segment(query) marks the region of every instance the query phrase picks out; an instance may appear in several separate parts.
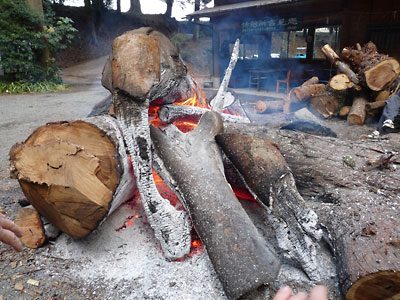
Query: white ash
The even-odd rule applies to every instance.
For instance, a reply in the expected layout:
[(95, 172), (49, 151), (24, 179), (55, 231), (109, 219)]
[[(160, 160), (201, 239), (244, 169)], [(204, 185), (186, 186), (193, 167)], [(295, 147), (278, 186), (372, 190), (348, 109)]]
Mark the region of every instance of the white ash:
[[(132, 208), (126, 205), (120, 207), (97, 229), (86, 238), (79, 240), (74, 240), (64, 234), (55, 242), (53, 255), (63, 259), (72, 259), (78, 263), (71, 265), (69, 269), (64, 271), (72, 277), (94, 288), (104, 289), (109, 299), (137, 299), (210, 299), (223, 300), (227, 299), (217, 278), (206, 252), (189, 257), (181, 262), (170, 262), (165, 259), (159, 245), (150, 226), (145, 221), (145, 215), (141, 203)], [(118, 232), (115, 230), (122, 226), (127, 218), (133, 215), (139, 215), (139, 218), (131, 218), (134, 224)]]

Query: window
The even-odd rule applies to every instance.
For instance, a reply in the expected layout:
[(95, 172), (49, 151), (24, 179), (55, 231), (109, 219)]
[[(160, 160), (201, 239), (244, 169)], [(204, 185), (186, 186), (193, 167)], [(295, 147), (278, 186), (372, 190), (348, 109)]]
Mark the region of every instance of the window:
[(338, 54), (340, 51), (340, 44), (339, 46), (340, 40), (340, 36), (341, 26), (332, 26), (330, 27), (326, 27), (316, 28), (315, 30), (314, 45), (314, 49), (313, 58), (321, 59), (325, 59), (325, 55), (322, 53), (321, 49), (325, 44), (329, 44)]
[(307, 44), (305, 38), (306, 30), (301, 30), (299, 31), (288, 31), (274, 32), (272, 33), (271, 48), (271, 58), (306, 58), (306, 54)]
[(287, 58), (288, 56), (289, 42), (288, 38), (289, 36), (289, 32), (285, 31), (280, 31), (282, 32), (272, 32), (271, 39), (271, 58)]

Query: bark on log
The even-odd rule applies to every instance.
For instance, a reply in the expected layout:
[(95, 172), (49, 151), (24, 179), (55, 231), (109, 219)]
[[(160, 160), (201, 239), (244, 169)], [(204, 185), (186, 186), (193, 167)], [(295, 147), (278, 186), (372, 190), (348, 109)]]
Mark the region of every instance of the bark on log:
[(261, 114), (264, 113), (270, 113), (279, 111), (283, 111), (283, 109), (285, 102), (284, 100), (268, 101), (263, 101), (259, 100), (261, 101), (257, 101), (255, 108), (257, 113)]
[(318, 94), (312, 97), (311, 97), (309, 106), (312, 110), (325, 118), (328, 118), (334, 114), (338, 109), (338, 105), (337, 100), (335, 95), (334, 95), (330, 92), (326, 90), (325, 90), (323, 91), (322, 91)]
[(210, 111), (203, 115), (198, 126), (191, 132), (184, 134), (176, 129), (173, 125), (168, 127), (165, 134), (152, 126), (151, 131), (153, 141), (159, 164), (157, 171), (163, 179), (176, 193), (190, 214), (196, 231), (203, 242), (217, 274), (229, 299), (236, 299), (248, 292), (266, 283), (270, 283), (275, 280), (279, 270), (280, 263), (275, 254), (262, 237), (240, 204), (226, 180), (221, 164), (222, 160), (220, 152), (215, 142), (215, 135), (221, 132), (223, 128), (221, 119), (216, 113)]
[(360, 79), (362, 84), (374, 91), (380, 91), (390, 86), (398, 77), (400, 73), (400, 66), (397, 60), (390, 58), (386, 55), (378, 53), (375, 43), (369, 42), (360, 49), (361, 50), (348, 47), (344, 48), (341, 53), (341, 58), (349, 63), (357, 74)]
[[(400, 147), (400, 135), (390, 134), (387, 139), (379, 141), (379, 146), (374, 140), (361, 140), (353, 141), (322, 137), (287, 131), (266, 130), (262, 127), (240, 124), (226, 124), (224, 132), (256, 135), (268, 138), (276, 142), (293, 173), (300, 193), (317, 214), (325, 232), (324, 238), (332, 248), (332, 253), (337, 261), (336, 265), (343, 292), (349, 300), (358, 300), (395, 299), (400, 291), (400, 231), (400, 220), (398, 212), (400, 211), (400, 168), (375, 168), (368, 171), (363, 170), (368, 159), (379, 157), (386, 152), (397, 152)], [(352, 164), (347, 159), (354, 160)]]
[(342, 117), (347, 117), (347, 116), (349, 113), (351, 109), (351, 106), (344, 106), (340, 109), (339, 114), (339, 116)]
[(367, 112), (368, 112), (382, 108), (384, 108), (386, 104), (386, 101), (376, 101), (374, 102), (370, 102), (365, 104), (365, 108)]
[(321, 238), (323, 232), (317, 228), (318, 220), (317, 215), (311, 210), (297, 191), (294, 179), (289, 168), (276, 145), (268, 140), (244, 135), (232, 134), (221, 134), (216, 137), (218, 143), (242, 176), (248, 187), (258, 201), (269, 213), (269, 218), (276, 232), (279, 247), (284, 250), (287, 255), (298, 263), (309, 277), (315, 282), (320, 282), (329, 278), (329, 273), (325, 266), (321, 265), (317, 254), (318, 242)]
[(10, 152), (12, 175), (17, 178), (26, 197), (39, 213), (64, 232), (75, 238), (82, 238), (94, 230), (103, 219), (123, 202), (129, 199), (135, 187), (135, 181), (131, 173), (122, 137), (114, 119), (110, 117), (98, 117), (88, 119), (84, 121), (78, 121), (50, 123), (37, 129), (24, 143), (15, 145)]
[(327, 44), (322, 47), (322, 51), (331, 63), (331, 64), (335, 65), (335, 66), (340, 73), (346, 74), (353, 83), (358, 84), (359, 84), (359, 79), (358, 79), (356, 74), (350, 69), (349, 65), (341, 61), (339, 57), (336, 53), (330, 46), (331, 45)]
[(303, 86), (315, 84), (318, 84), (319, 82), (319, 78), (315, 76), (305, 81), (302, 85)]
[[(191, 121), (197, 123), (205, 112), (210, 111), (209, 109), (198, 107), (191, 106), (173, 105), (163, 105), (158, 112), (158, 115), (161, 121), (168, 123), (172, 123), (176, 121)], [(238, 116), (222, 113), (221, 116), (224, 122), (245, 123), (250, 123), (250, 120), (246, 117)]]
[(380, 92), (379, 92), (375, 99), (375, 101), (385, 101), (391, 96), (391, 92), (388, 90), (384, 90)]
[(360, 125), (364, 124), (366, 117), (366, 104), (369, 102), (365, 99), (366, 98), (361, 96), (354, 99), (353, 102), (351, 109), (348, 115), (347, 120), (350, 124)]

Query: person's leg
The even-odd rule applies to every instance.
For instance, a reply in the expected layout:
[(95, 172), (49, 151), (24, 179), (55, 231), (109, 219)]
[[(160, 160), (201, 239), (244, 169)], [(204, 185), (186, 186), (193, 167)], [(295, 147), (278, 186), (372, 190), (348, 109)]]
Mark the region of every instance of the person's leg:
[(380, 133), (386, 133), (391, 131), (391, 129), (394, 129), (394, 124), (393, 122), (396, 117), (399, 113), (400, 107), (400, 96), (396, 94), (397, 95), (393, 95), (386, 101), (386, 105), (384, 108), (378, 124), (378, 129)]

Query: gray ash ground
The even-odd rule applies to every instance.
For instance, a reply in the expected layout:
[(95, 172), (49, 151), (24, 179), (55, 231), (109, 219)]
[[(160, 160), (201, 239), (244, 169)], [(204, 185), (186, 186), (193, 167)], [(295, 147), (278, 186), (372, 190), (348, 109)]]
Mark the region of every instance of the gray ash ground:
[[(26, 249), (21, 253), (17, 253), (7, 246), (0, 244), (0, 299), (194, 299), (226, 299), (222, 289), (206, 253), (195, 254), (179, 262), (170, 262), (165, 260), (150, 228), (146, 221), (140, 202), (133, 206), (123, 205), (104, 222), (98, 229), (82, 240), (74, 240), (64, 234), (39, 249)], [(72, 85), (67, 91), (49, 94), (9, 95), (0, 95), (0, 212), (13, 219), (25, 197), (22, 193), (17, 181), (9, 178), (8, 152), (15, 143), (24, 141), (35, 129), (50, 121), (78, 119), (86, 117), (94, 105), (110, 93), (101, 87), (99, 82), (105, 58), (102, 58), (65, 71), (65, 79)], [(343, 121), (327, 121), (326, 125), (338, 133), (339, 138), (358, 139), (374, 130), (374, 125), (352, 126)], [(283, 116), (275, 115), (255, 115), (251, 107), (247, 107), (250, 117), (259, 124), (270, 123), (275, 120), (282, 121)], [(129, 216), (134, 216), (132, 225), (118, 231)], [(28, 283), (29, 278), (39, 281), (39, 287)], [(258, 299), (268, 299), (268, 292), (261, 292)]]

